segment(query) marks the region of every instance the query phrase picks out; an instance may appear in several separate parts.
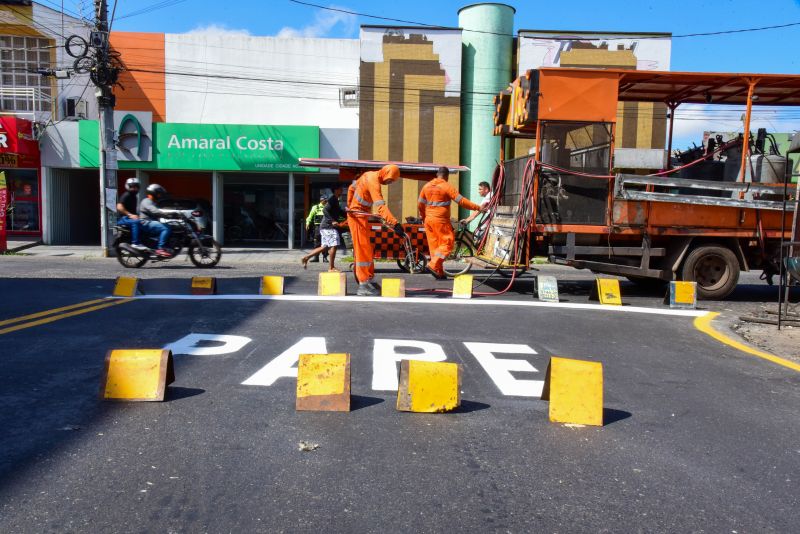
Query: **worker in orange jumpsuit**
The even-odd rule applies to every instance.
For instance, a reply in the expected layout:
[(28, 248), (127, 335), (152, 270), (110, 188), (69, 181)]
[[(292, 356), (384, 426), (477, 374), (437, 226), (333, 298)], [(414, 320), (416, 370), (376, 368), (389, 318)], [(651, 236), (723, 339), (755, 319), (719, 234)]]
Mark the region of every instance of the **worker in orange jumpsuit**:
[(422, 188), (418, 201), (418, 211), (424, 222), (425, 232), (431, 260), (427, 269), (438, 279), (446, 278), (443, 268), (443, 264), (448, 255), (453, 251), (455, 237), (450, 218), (450, 204), (452, 200), (463, 208), (475, 211), (481, 211), (481, 207), (460, 194), (452, 185), (447, 182), (449, 171), (447, 167), (440, 167), (437, 172), (437, 177), (428, 183)]
[(387, 165), (377, 171), (364, 172), (348, 189), (348, 224), (352, 238), (355, 263), (355, 271), (359, 284), (357, 295), (364, 296), (375, 296), (380, 295), (380, 288), (374, 281), (374, 246), (369, 240), (370, 235), (368, 217), (363, 215), (356, 215), (353, 211), (371, 213), (374, 206), (378, 213), (399, 236), (404, 236), (404, 232), (401, 226), (388, 208), (381, 192), (381, 186), (395, 182), (400, 176), (400, 169), (395, 165)]

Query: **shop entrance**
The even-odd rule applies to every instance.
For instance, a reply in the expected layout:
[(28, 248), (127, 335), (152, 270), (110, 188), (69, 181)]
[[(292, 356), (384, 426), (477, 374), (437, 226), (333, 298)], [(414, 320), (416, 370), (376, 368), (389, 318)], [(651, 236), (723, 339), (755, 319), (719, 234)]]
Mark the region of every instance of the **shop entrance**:
[(253, 246), (286, 247), (288, 243), (289, 201), (289, 181), (287, 175), (252, 176), (226, 175), (224, 179), (223, 197), (224, 229), (225, 244), (229, 246)]
[(48, 178), (48, 190), (51, 237), (48, 244), (59, 245), (100, 245), (99, 175), (97, 171), (87, 171), (52, 169)]

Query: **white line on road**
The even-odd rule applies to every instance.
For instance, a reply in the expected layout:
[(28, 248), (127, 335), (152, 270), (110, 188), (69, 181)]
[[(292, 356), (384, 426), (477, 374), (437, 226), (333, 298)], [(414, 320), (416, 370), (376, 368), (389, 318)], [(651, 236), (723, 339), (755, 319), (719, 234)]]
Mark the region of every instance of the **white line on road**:
[(157, 294), (134, 297), (134, 300), (262, 300), (308, 302), (333, 302), (364, 303), (369, 302), (385, 304), (413, 304), (436, 305), (536, 307), (595, 311), (617, 313), (632, 313), (687, 317), (698, 317), (706, 315), (709, 311), (650, 308), (633, 306), (617, 306), (573, 303), (555, 303), (532, 301), (498, 300), (486, 299), (452, 299), (411, 297), (406, 298), (371, 297), (349, 296), (342, 297), (330, 296), (301, 295), (177, 295)]

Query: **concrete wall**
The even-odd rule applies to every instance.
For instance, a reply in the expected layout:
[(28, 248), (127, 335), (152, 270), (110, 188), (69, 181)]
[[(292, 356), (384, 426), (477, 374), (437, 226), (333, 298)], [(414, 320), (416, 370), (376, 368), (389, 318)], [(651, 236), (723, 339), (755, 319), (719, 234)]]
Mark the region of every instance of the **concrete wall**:
[[(320, 128), (320, 136), (319, 157), (331, 159), (358, 159), (358, 129), (334, 128)], [(321, 173), (334, 173), (338, 174), (338, 170), (334, 169), (321, 169)]]
[[(583, 32), (559, 32), (530, 30), (520, 30), (518, 44), (518, 72), (523, 73), (528, 70), (543, 67), (582, 67), (666, 71), (670, 70), (671, 46), (671, 34), (650, 34)], [(616, 148), (639, 149), (642, 154), (622, 156), (651, 165), (660, 157), (648, 151), (652, 149), (662, 149), (666, 147), (667, 125), (667, 109), (665, 104), (641, 102), (620, 102), (618, 107), (615, 144)]]
[[(461, 29), (413, 27), (362, 26), (361, 31), (359, 159), (436, 163), (444, 165), (458, 164), (460, 148)], [(417, 215), (417, 201), (423, 182), (411, 180), (400, 180), (386, 188), (385, 196), (390, 210), (397, 218)], [(449, 179), (456, 188), (459, 183), (459, 177), (454, 175)], [(453, 217), (457, 216), (457, 208), (453, 207)]]
[(322, 127), (358, 128), (358, 108), (339, 106), (339, 88), (356, 87), (358, 82), (359, 40), (345, 39), (283, 38), (207, 33), (165, 34), (166, 121), (188, 123), (299, 125), (314, 125)]
[(64, 121), (57, 124), (51, 124), (45, 130), (40, 139), (41, 167), (60, 168), (80, 168), (79, 155), (79, 125), (77, 121)]

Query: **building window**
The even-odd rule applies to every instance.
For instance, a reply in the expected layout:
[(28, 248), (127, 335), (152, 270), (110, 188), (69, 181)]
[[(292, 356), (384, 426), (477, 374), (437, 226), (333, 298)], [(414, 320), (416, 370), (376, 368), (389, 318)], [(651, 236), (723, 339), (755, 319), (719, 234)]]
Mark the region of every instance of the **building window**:
[(340, 107), (346, 108), (359, 106), (359, 94), (358, 87), (343, 87), (339, 89), (339, 95)]
[(45, 38), (22, 36), (0, 36), (0, 103), (3, 111), (22, 112), (32, 112), (37, 111), (52, 112), (51, 85), (50, 79), (35, 73), (40, 69), (50, 69), (50, 50), (53, 45), (53, 41)]

